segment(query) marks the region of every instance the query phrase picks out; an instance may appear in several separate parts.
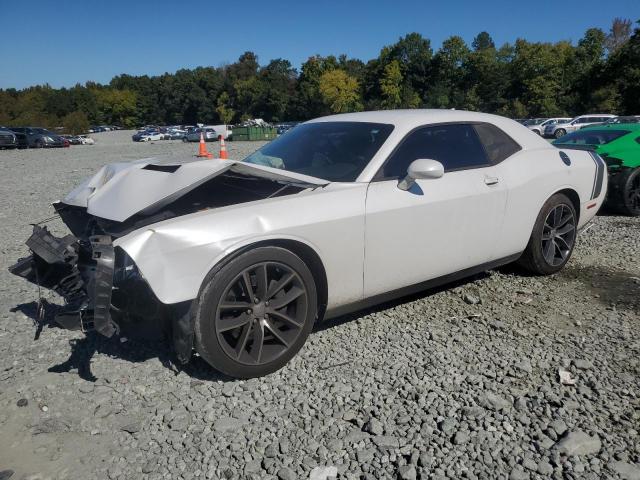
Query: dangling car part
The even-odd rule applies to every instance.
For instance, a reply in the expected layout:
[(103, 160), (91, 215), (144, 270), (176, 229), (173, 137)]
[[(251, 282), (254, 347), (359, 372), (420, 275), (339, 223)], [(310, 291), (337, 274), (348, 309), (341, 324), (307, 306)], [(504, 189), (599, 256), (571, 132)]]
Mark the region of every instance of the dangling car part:
[(299, 351), (316, 322), (515, 261), (536, 274), (552, 274), (562, 269), (571, 256), (579, 231), (595, 216), (607, 192), (606, 164), (595, 152), (555, 148), (520, 124), (502, 117), (462, 111), (415, 110), (355, 113), (326, 117), (301, 124), (241, 161), (178, 159), (151, 159), (107, 165), (53, 206), (73, 235), (57, 238), (38, 226), (28, 243), (33, 255), (12, 267), (12, 272), (59, 293), (66, 301), (57, 322), (67, 327), (93, 329), (105, 335), (156, 330), (171, 333), (179, 361), (188, 361), (194, 350), (221, 372), (243, 378), (268, 374), (282, 367)]

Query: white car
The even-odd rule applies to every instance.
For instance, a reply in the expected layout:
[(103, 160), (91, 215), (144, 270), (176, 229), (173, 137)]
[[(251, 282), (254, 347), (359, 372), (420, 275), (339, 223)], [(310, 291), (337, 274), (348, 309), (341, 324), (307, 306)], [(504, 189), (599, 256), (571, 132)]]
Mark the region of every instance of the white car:
[(550, 138), (559, 138), (566, 134), (590, 125), (602, 123), (610, 119), (615, 117), (615, 115), (607, 114), (588, 114), (576, 117), (569, 121), (564, 123), (560, 122), (545, 126), (543, 136)]
[(528, 128), (535, 133), (542, 136), (544, 132), (546, 127), (560, 123), (566, 123), (571, 121), (571, 118), (561, 117), (556, 118), (544, 118), (532, 119), (528, 121), (524, 124)]
[(146, 133), (141, 135), (140, 137), (140, 141), (143, 142), (156, 141), (165, 139), (165, 135), (163, 133), (159, 132), (149, 132), (151, 133)]
[(151, 322), (171, 331), (178, 360), (187, 362), (195, 349), (208, 363), (226, 374), (244, 378), (267, 374), (281, 368), (299, 351), (316, 322), (515, 261), (535, 274), (547, 275), (559, 271), (570, 258), (578, 232), (594, 217), (605, 197), (607, 186), (606, 165), (595, 152), (555, 148), (517, 122), (495, 115), (449, 110), (399, 110), (335, 115), (303, 123), (241, 161), (197, 160), (190, 157), (161, 162), (153, 159), (107, 165), (53, 206), (74, 234), (59, 239), (37, 225), (27, 244), (34, 254), (11, 267), (13, 273), (62, 294), (67, 302), (55, 318), (63, 327), (134, 336)]
[(82, 145), (93, 145), (95, 144), (95, 140), (92, 138), (85, 135), (78, 135), (77, 137)]

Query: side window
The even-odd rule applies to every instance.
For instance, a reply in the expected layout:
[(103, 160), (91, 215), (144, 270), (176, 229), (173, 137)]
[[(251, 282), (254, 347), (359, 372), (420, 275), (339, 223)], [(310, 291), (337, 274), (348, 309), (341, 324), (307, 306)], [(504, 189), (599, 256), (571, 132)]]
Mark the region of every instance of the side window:
[(515, 141), (500, 129), (494, 125), (490, 124), (476, 124), (474, 127), (484, 147), (489, 160), (493, 164), (497, 164), (522, 149)]
[(433, 159), (442, 163), (446, 172), (447, 171), (481, 167), (489, 164), (483, 148), (472, 125), (462, 124), (448, 124), (420, 128), (409, 134), (390, 157), (377, 175), (378, 178), (401, 178), (405, 176), (410, 163), (417, 159)]

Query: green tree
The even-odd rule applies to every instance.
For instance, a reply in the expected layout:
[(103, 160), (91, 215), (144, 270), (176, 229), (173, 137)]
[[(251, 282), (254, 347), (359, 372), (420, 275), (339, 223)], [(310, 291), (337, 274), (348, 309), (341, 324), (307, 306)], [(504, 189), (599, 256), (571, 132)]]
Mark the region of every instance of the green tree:
[(357, 80), (349, 75), (341, 69), (335, 69), (326, 72), (320, 77), (319, 90), (323, 100), (333, 113), (342, 113), (361, 110), (362, 106), (359, 93), (359, 86)]
[(640, 28), (636, 28), (628, 41), (614, 52), (609, 58), (605, 68), (603, 83), (609, 88), (615, 90), (619, 97), (619, 102), (620, 106), (619, 113), (624, 114), (637, 114), (640, 110), (640, 96), (638, 93), (640, 90)]
[(441, 108), (459, 108), (464, 104), (465, 94), (465, 65), (468, 59), (470, 51), (463, 39), (458, 36), (454, 36), (445, 40), (442, 46), (433, 58), (432, 62), (431, 73), (432, 84), (428, 91), (427, 100), (428, 105)]
[(79, 111), (75, 111), (68, 114), (62, 118), (62, 125), (64, 129), (65, 133), (71, 134), (75, 135), (84, 133), (88, 131), (90, 125), (87, 116), (84, 112)]
[(480, 51), (490, 49), (495, 49), (495, 44), (492, 38), (488, 32), (482, 31), (475, 37), (472, 43), (472, 47), (474, 51)]
[(380, 81), (380, 88), (382, 96), (382, 107), (391, 109), (399, 107), (402, 101), (402, 83), (403, 77), (400, 68), (400, 63), (396, 60), (394, 60), (384, 67), (384, 73), (382, 78)]
[(106, 123), (130, 127), (135, 126), (137, 121), (136, 114), (136, 94), (129, 90), (101, 89), (95, 90), (99, 113)]
[(220, 119), (223, 124), (230, 124), (235, 114), (235, 113), (230, 107), (230, 98), (228, 92), (222, 92), (218, 98), (216, 110)]
[(615, 18), (612, 23), (609, 33), (606, 38), (606, 47), (610, 54), (614, 53), (630, 39), (631, 35), (631, 29), (632, 23), (630, 19)]

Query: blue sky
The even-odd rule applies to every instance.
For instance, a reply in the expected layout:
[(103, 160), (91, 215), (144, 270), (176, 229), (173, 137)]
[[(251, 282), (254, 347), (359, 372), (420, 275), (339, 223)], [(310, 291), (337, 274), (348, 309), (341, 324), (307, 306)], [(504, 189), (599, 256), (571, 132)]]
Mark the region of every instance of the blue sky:
[(593, 26), (608, 30), (614, 17), (640, 19), (640, 0), (553, 0), (524, 1), (520, 0), (382, 0), (316, 0), (232, 1), (218, 2), (163, 0), (153, 2), (110, 0), (100, 2), (32, 0), (28, 2), (2, 2), (0, 38), (0, 88), (17, 88), (46, 83), (55, 87), (70, 86), (90, 80), (105, 83), (119, 73), (155, 75), (203, 65), (217, 66), (235, 61), (242, 52), (249, 50), (256, 52), (262, 65), (278, 57), (288, 59), (297, 67), (311, 55), (346, 54), (366, 61), (378, 55), (381, 48), (396, 41), (402, 35), (415, 31), (430, 39), (435, 50), (450, 35), (461, 35), (469, 44), (478, 32), (487, 30), (498, 45), (521, 37), (533, 41), (578, 40), (586, 29)]

